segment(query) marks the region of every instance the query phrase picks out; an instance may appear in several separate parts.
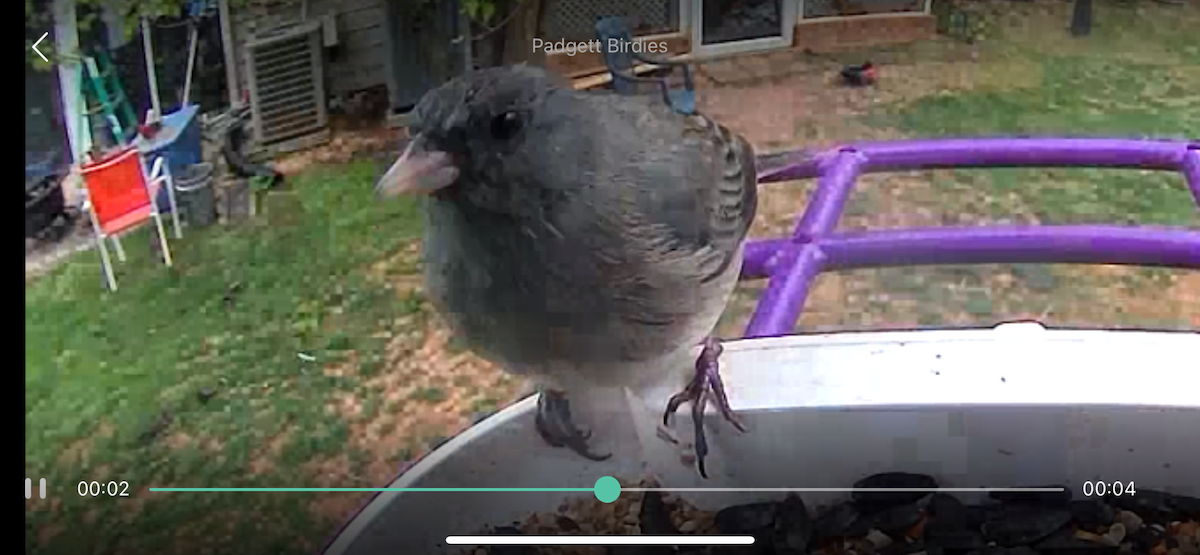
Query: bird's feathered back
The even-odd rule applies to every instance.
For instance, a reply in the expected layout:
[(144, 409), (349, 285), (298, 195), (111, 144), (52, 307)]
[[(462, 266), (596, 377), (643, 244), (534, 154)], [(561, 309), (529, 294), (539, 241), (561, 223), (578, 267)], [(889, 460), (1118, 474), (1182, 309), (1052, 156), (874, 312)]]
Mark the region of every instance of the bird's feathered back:
[(451, 322), (476, 347), (510, 367), (533, 371), (550, 361), (621, 363), (650, 360), (681, 347), (690, 347), (711, 331), (740, 270), (740, 249), (755, 214), (757, 202), (754, 152), (746, 140), (706, 117), (674, 114), (656, 98), (578, 92), (562, 86), (537, 68), (521, 67), (477, 71), (470, 80), (457, 81), (432, 93), (418, 106), (416, 127), (441, 149), (453, 155), (462, 173), (457, 183), (434, 195), (427, 209), (426, 254), (428, 288)]

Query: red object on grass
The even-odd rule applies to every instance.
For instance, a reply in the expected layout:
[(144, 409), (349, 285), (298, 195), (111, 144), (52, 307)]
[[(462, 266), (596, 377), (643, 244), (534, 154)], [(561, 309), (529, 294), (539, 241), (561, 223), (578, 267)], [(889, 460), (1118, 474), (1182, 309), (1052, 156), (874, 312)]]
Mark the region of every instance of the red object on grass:
[(847, 66), (842, 69), (841, 74), (842, 79), (845, 84), (858, 87), (870, 85), (874, 84), (877, 79), (877, 68), (869, 61), (861, 65), (851, 66)]

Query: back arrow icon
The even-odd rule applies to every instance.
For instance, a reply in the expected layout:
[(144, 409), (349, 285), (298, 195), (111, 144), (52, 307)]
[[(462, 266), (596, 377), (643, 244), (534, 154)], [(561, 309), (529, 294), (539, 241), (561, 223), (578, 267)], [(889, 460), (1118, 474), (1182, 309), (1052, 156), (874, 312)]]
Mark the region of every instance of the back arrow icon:
[(48, 36), (48, 32), (46, 32), (33, 44), (32, 49), (44, 60), (42, 61), (49, 62), (45, 55), (41, 53), (38, 49), (38, 44)]

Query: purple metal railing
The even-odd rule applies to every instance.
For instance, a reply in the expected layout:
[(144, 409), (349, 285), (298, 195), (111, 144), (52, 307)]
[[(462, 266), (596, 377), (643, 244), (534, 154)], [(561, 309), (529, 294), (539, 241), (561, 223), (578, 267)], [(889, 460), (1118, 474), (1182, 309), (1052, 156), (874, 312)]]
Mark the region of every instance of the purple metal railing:
[(768, 278), (768, 285), (745, 332), (746, 337), (780, 336), (792, 333), (815, 277), (824, 270), (931, 264), (1008, 263), (1063, 263), (1140, 265), (1200, 269), (1200, 230), (1093, 225), (1057, 226), (989, 226), (968, 228), (902, 229), (847, 233), (835, 233), (836, 225), (858, 177), (868, 173), (922, 169), (976, 167), (1098, 167), (1181, 171), (1200, 210), (1200, 142), (1065, 138), (999, 138), (902, 141), (854, 144), (828, 150), (760, 173), (760, 184), (817, 177), (817, 186), (790, 239), (751, 240), (746, 248), (742, 279)]

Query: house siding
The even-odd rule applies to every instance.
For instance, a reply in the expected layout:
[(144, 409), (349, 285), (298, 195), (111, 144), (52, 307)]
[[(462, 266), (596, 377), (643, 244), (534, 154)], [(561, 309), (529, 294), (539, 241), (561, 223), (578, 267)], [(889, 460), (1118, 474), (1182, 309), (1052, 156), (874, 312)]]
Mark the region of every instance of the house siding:
[[(385, 37), (383, 25), (385, 12), (383, 0), (309, 0), (307, 15), (309, 20), (319, 19), (331, 14), (335, 17), (338, 43), (335, 48), (326, 52), (326, 81), (331, 94), (341, 96), (368, 88), (385, 84)], [(231, 19), (239, 81), (244, 89), (246, 81), (245, 43), (254, 33), (301, 20), (302, 3), (294, 0), (254, 0), (245, 5), (231, 8)]]

